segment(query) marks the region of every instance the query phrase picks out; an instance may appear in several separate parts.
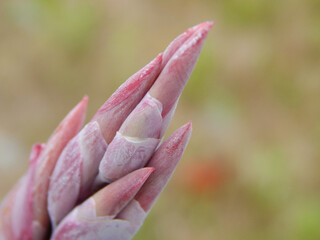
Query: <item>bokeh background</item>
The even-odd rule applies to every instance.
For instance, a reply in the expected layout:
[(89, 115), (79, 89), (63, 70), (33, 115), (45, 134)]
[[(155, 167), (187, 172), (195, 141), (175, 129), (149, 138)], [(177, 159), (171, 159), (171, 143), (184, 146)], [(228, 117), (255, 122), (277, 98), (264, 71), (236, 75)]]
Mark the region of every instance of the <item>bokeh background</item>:
[(218, 0), (136, 1), (46, 0), (0, 1), (0, 197), (2, 198), (27, 168), (29, 150), (34, 142), (44, 142), (69, 110), (87, 93), (90, 98), (87, 120), (122, 82), (147, 63), (167, 46), (171, 40), (188, 27), (206, 20), (215, 20), (215, 25), (209, 35), (193, 74), (182, 96), (174, 119), (169, 129), (169, 133), (191, 119), (193, 123), (193, 135), (189, 146), (172, 179), (135, 239), (175, 240), (180, 239), (212, 240), (291, 239), (320, 240), (320, 234), (320, 13), (320, 0), (268, 0)]

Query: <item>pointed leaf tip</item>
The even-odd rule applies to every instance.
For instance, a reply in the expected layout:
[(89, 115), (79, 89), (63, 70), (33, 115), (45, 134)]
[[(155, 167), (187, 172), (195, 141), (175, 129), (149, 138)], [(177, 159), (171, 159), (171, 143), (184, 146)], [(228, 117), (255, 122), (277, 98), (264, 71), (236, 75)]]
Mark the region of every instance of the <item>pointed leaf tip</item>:
[(89, 98), (87, 94), (86, 93), (82, 99), (83, 102), (87, 103), (89, 99)]
[(110, 143), (123, 122), (144, 96), (153, 84), (156, 79), (160, 73), (161, 69), (162, 57), (162, 52), (157, 57), (133, 75), (118, 88), (112, 95), (100, 108), (94, 116), (91, 121), (96, 121), (98, 122), (105, 139), (107, 143)]
[(156, 168), (156, 171), (148, 178), (146, 182), (138, 193), (135, 197), (135, 200), (139, 202), (141, 207), (143, 208), (145, 212), (149, 211), (160, 194), (168, 182), (185, 150), (190, 138), (192, 130), (192, 126), (191, 121), (181, 127), (172, 134), (158, 149), (148, 164), (150, 166)]
[(205, 29), (210, 30), (214, 24), (214, 21), (206, 21), (204, 22), (203, 22), (193, 27), (196, 31), (200, 29)]
[(163, 64), (165, 64), (159, 76), (151, 88), (149, 92), (150, 95), (160, 101), (163, 105), (163, 109), (162, 116), (165, 117), (175, 105), (179, 98), (193, 70), (207, 35), (212, 25), (212, 22), (205, 22), (186, 31), (178, 37), (169, 45), (165, 51), (164, 56)]
[(189, 28), (177, 37), (169, 44), (164, 53), (163, 59), (162, 62), (162, 68), (167, 64), (170, 59), (174, 54), (187, 40), (191, 38), (192, 35), (194, 35), (194, 33), (202, 29), (206, 29), (208, 32), (215, 22), (211, 21), (207, 21), (205, 22), (204, 22)]
[(189, 121), (189, 122), (182, 126), (181, 128), (185, 128), (186, 130), (190, 130), (188, 129), (192, 130), (192, 121)]
[(132, 199), (133, 199), (136, 194), (148, 178), (155, 168), (153, 167), (148, 167), (144, 168), (141, 168), (112, 183), (101, 190), (94, 195), (93, 198), (96, 204), (96, 212), (97, 216), (114, 216), (118, 214), (128, 203)]

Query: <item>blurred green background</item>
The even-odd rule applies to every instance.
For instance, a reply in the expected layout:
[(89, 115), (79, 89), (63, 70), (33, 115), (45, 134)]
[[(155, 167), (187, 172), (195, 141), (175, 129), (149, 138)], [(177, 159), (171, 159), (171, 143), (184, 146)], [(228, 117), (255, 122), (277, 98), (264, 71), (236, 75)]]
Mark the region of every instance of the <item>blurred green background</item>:
[(320, 60), (320, 0), (314, 0), (264, 0), (223, 0), (151, 1), (144, 0), (130, 1), (113, 0), (107, 1), (30, 0), (24, 1), (0, 1), (0, 197), (2, 198), (27, 168), (29, 149), (34, 142), (44, 142), (69, 110), (87, 93), (90, 98), (87, 120), (122, 82), (147, 63), (167, 46), (171, 40), (187, 28), (206, 20), (215, 20), (215, 25), (209, 35), (197, 65), (182, 96), (174, 119), (169, 129), (169, 133), (191, 119), (194, 129), (190, 144), (172, 179), (135, 239), (175, 240), (180, 239), (212, 240), (291, 239), (320, 240), (320, 234)]

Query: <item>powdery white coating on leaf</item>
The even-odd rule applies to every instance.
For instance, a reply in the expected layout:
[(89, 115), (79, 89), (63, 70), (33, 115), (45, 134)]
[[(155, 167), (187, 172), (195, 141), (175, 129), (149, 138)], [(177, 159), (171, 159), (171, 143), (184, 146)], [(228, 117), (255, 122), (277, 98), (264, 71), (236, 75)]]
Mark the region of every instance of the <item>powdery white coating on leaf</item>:
[(147, 65), (131, 77), (119, 87), (116, 91), (101, 107), (97, 112), (91, 121), (96, 121), (98, 122), (104, 137), (107, 143), (110, 143), (124, 121), (131, 112), (141, 100), (145, 95), (152, 85), (158, 76), (161, 70), (162, 54), (160, 54)]
[(112, 219), (118, 214), (131, 200), (152, 172), (153, 172), (154, 168), (144, 168), (135, 171), (107, 186), (76, 208), (65, 218), (63, 220), (54, 232), (52, 238), (53, 240), (62, 239), (72, 240), (75, 239), (82, 239), (86, 240), (93, 239), (99, 240), (106, 239), (112, 240), (117, 239), (122, 240), (131, 239), (138, 227), (126, 220)]
[[(81, 204), (81, 207), (78, 207), (77, 210), (77, 215), (79, 219), (88, 220), (93, 220), (97, 218), (96, 211), (96, 205), (95, 200), (91, 197)], [(109, 218), (112, 219), (112, 217)], [(108, 217), (110, 216), (105, 216)]]
[(99, 126), (97, 122), (89, 122), (80, 135), (80, 146), (82, 159), (83, 161), (81, 179), (81, 187), (79, 196), (79, 200), (81, 201), (87, 198), (91, 192), (90, 191), (91, 188), (96, 176), (97, 176), (100, 162), (107, 149), (107, 145), (103, 137)]
[(160, 135), (162, 139), (173, 117), (176, 110), (178, 104), (179, 98), (178, 98), (174, 105), (171, 109), (166, 115), (167, 116), (163, 117), (163, 122), (161, 131)]
[(147, 94), (141, 101), (124, 122), (113, 140), (110, 144), (99, 166), (99, 174), (97, 182), (111, 182), (122, 177), (132, 171), (142, 167), (146, 164), (161, 140), (159, 139), (162, 127), (162, 118), (161, 114), (162, 110), (162, 105), (159, 101)]
[(61, 219), (68, 214), (68, 213), (76, 204), (80, 200), (87, 198), (90, 193), (90, 188), (97, 174), (100, 161), (106, 150), (107, 146), (101, 133), (97, 122), (89, 122), (76, 137), (72, 139), (61, 154), (51, 178), (48, 200), (48, 207), (53, 227), (60, 222)]
[(147, 214), (141, 206), (139, 202), (137, 200), (133, 199), (117, 216), (117, 218), (126, 220), (130, 222), (135, 226), (136, 226), (136, 230), (140, 230), (139, 229), (142, 225), (145, 218), (146, 218)]
[(92, 198), (96, 201), (96, 212), (97, 216), (110, 216), (115, 217), (128, 203), (136, 194), (138, 190), (139, 190), (146, 180), (154, 170), (154, 168), (142, 168), (132, 172), (120, 179), (108, 185), (95, 194)]
[(160, 141), (159, 139), (149, 138), (141, 139), (124, 136), (118, 132), (116, 136), (113, 140), (108, 147), (106, 152), (100, 164), (99, 169), (99, 177), (106, 182), (111, 182), (120, 178), (132, 171), (144, 166), (152, 155), (155, 149)]
[(54, 228), (60, 221), (75, 205), (77, 201), (80, 189), (81, 178), (80, 174), (82, 163), (80, 152), (80, 148), (78, 142), (78, 136), (77, 138), (72, 139), (62, 153), (58, 161), (55, 169), (51, 178), (50, 186), (48, 194), (48, 207), (49, 213), (53, 227)]
[(131, 113), (122, 125), (119, 131), (122, 135), (138, 138), (160, 138), (160, 136), (162, 125), (162, 115), (161, 117), (162, 109), (162, 104), (156, 99), (152, 97), (147, 93), (145, 97), (141, 101)]
[[(185, 150), (190, 138), (192, 129), (191, 123), (188, 123), (180, 128), (176, 131), (165, 141), (161, 145), (157, 150), (151, 159), (148, 163), (147, 167), (154, 167), (156, 170), (148, 179), (144, 185), (140, 190), (135, 197), (135, 200), (139, 202), (140, 206), (144, 209), (145, 212), (149, 212), (153, 205), (165, 187), (173, 173), (175, 169)], [(126, 208), (118, 215), (122, 218), (127, 219), (124, 213), (129, 212)]]
[(107, 219), (99, 218), (95, 220), (87, 221), (77, 217), (76, 213), (68, 218), (68, 222), (63, 222), (63, 224), (57, 228), (57, 230), (54, 234), (51, 239), (54, 240), (116, 240), (127, 240), (131, 239), (135, 231), (135, 227), (129, 222), (124, 220), (111, 220)]

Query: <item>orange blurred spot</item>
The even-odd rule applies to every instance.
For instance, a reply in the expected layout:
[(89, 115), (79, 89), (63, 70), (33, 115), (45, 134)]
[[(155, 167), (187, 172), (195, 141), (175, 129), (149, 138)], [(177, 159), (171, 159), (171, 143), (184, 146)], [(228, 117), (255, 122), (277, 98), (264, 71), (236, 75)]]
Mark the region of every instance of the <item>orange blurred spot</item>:
[(226, 167), (218, 163), (214, 162), (199, 162), (188, 165), (183, 172), (183, 181), (186, 188), (190, 190), (196, 194), (204, 194), (211, 193), (215, 191), (224, 183), (227, 178), (227, 172)]

